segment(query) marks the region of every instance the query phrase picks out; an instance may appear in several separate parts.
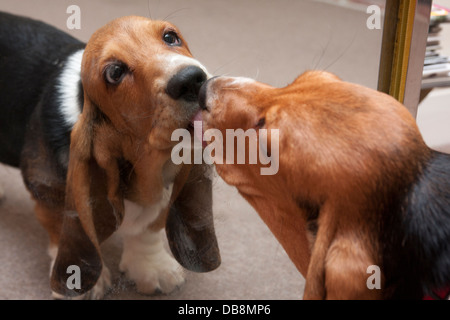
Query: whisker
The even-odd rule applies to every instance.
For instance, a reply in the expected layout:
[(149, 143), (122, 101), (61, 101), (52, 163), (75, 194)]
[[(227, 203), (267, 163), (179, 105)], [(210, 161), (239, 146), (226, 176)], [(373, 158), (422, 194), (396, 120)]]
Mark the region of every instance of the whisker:
[(258, 80), (259, 74), (260, 74), (260, 70), (258, 66), (256, 70), (256, 75), (251, 79)]
[(240, 87), (227, 87), (220, 89), (223, 90), (239, 90), (243, 87), (242, 86)]
[(216, 74), (219, 70), (231, 64), (232, 63), (233, 63), (239, 58), (237, 57), (231, 59), (227, 62), (226, 62), (214, 70), (212, 74)]
[(343, 57), (348, 51), (353, 44), (354, 44), (358, 31), (357, 30), (354, 34), (352, 39), (346, 48), (342, 51), (340, 55), (324, 68), (323, 70), (327, 70)]
[(184, 8), (180, 8), (167, 15), (166, 17), (161, 20), (166, 21), (168, 21), (169, 18), (172, 19), (177, 17), (173, 15), (177, 13), (178, 13), (184, 10), (190, 10), (191, 8), (186, 7)]
[(328, 33), (328, 38), (326, 43), (325, 46), (322, 46), (321, 44), (322, 51), (318, 61), (313, 67), (313, 70), (319, 68), (320, 64), (321, 63), (323, 58), (324, 58), (325, 54), (328, 49), (332, 39), (331, 33), (332, 32)]

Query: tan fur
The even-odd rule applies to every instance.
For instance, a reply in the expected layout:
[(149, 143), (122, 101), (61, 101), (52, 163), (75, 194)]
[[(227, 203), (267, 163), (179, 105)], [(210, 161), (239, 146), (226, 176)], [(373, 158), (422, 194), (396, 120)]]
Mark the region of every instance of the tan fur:
[[(82, 62), (81, 77), (84, 93), (83, 111), (71, 134), (70, 156), (67, 177), (64, 221), (60, 232), (49, 230), (53, 242), (60, 243), (52, 278), (53, 291), (66, 295), (81, 294), (92, 288), (100, 275), (102, 268), (100, 244), (118, 228), (124, 217), (124, 198), (144, 207), (160, 202), (164, 188), (174, 182), (172, 201), (149, 228), (159, 230), (165, 226), (170, 206), (177, 201), (181, 189), (190, 187), (186, 182), (192, 166), (181, 166), (170, 174), (174, 176), (166, 177), (165, 168), (170, 162), (171, 149), (177, 143), (170, 140), (172, 132), (179, 128), (187, 128), (199, 106), (186, 106), (184, 101), (172, 99), (166, 92), (167, 82), (179, 71), (189, 65), (191, 60), (186, 59), (176, 65), (167, 66), (168, 57), (192, 57), (185, 41), (173, 25), (164, 21), (153, 21), (145, 18), (132, 16), (116, 19), (94, 33), (86, 47)], [(206, 271), (217, 267), (220, 262), (212, 221), (208, 221), (205, 228), (205, 244), (209, 241), (214, 257), (203, 255), (194, 250), (189, 254), (195, 254), (195, 260), (183, 255), (189, 267), (197, 268), (197, 264), (202, 264), (201, 270)], [(118, 61), (127, 64), (129, 71), (118, 86), (113, 86), (105, 83), (104, 72), (108, 65)], [(65, 285), (66, 267), (71, 264), (80, 265), (84, 287), (80, 290), (68, 291)], [(197, 210), (204, 210), (208, 215), (213, 212), (205, 193), (206, 208), (201, 200), (177, 214), (182, 214), (197, 220)], [(169, 46), (163, 41), (163, 34), (170, 30), (178, 33), (183, 45), (175, 47)], [(176, 222), (171, 222), (171, 230), (181, 227), (189, 235), (189, 226), (178, 226)], [(38, 215), (43, 222), (47, 220), (41, 213), (44, 207), (39, 207)], [(182, 250), (186, 244), (173, 242)], [(62, 237), (56, 240), (58, 233)], [(182, 176), (177, 177), (178, 170)], [(209, 263), (203, 264), (203, 259)]]
[[(415, 179), (421, 163), (429, 156), (429, 150), (424, 143), (414, 120), (405, 107), (389, 96), (361, 86), (345, 82), (328, 72), (310, 71), (300, 76), (291, 84), (283, 88), (276, 88), (254, 81), (239, 81), (234, 78), (221, 77), (215, 78), (207, 83), (206, 106), (203, 116), (206, 129), (217, 128), (225, 135), (225, 129), (257, 129), (261, 119), (265, 120), (264, 129), (279, 129), (279, 172), (272, 176), (260, 175), (261, 164), (251, 165), (216, 164), (217, 172), (228, 183), (237, 187), (242, 196), (254, 207), (285, 249), (290, 258), (306, 279), (304, 299), (354, 299), (379, 298), (383, 296), (383, 290), (369, 290), (366, 285), (368, 265), (382, 265), (379, 241), (379, 218), (378, 199), (385, 199), (390, 193), (405, 189)], [(317, 235), (311, 234), (306, 228), (309, 217), (317, 209)]]
[(50, 208), (44, 203), (42, 203), (35, 199), (35, 206), (34, 210), (37, 218), (41, 225), (45, 228), (48, 233), (50, 242), (50, 247), (57, 246), (60, 236), (62, 225), (62, 214), (63, 208), (53, 208), (55, 207)]

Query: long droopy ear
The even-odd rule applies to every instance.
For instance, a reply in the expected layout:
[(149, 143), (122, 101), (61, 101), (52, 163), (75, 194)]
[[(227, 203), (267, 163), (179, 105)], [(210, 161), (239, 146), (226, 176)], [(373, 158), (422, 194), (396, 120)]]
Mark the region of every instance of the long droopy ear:
[[(104, 142), (112, 139), (102, 139), (102, 136), (111, 135), (111, 127), (98, 109), (85, 97), (83, 112), (74, 127), (71, 134), (70, 155), (66, 184), (66, 201), (63, 222), (57, 255), (51, 277), (51, 286), (53, 291), (69, 297), (82, 294), (90, 290), (96, 283), (101, 273), (103, 264), (100, 252), (100, 244), (116, 230), (122, 221), (124, 209), (123, 200), (119, 188), (120, 180), (119, 169), (117, 159)], [(77, 270), (79, 274), (79, 282), (73, 280), (73, 276)], [(96, 140), (101, 142), (96, 144)]]
[(187, 179), (183, 185), (178, 195), (171, 206), (166, 223), (166, 232), (170, 248), (174, 256), (181, 265), (189, 270), (197, 272), (206, 272), (214, 270), (220, 265), (221, 261), (220, 254), (215, 233), (212, 209), (212, 182), (210, 177), (211, 167), (205, 164), (194, 164), (186, 175)]

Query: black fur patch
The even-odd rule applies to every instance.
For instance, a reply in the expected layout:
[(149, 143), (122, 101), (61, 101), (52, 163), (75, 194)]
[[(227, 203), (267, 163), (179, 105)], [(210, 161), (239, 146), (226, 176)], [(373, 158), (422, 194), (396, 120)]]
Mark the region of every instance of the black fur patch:
[(0, 119), (0, 162), (15, 166), (19, 166), (21, 154), (30, 117), (40, 103), (42, 112), (40, 119), (47, 119), (48, 130), (45, 136), (49, 138), (49, 144), (56, 154), (68, 144), (67, 135), (67, 128), (61, 127), (64, 122), (57, 116), (59, 107), (55, 99), (56, 89), (56, 78), (68, 56), (77, 50), (84, 47), (84, 44), (66, 33), (40, 21), (0, 12), (0, 106), (2, 115)]
[(413, 268), (418, 276), (425, 294), (430, 294), (432, 289), (442, 289), (450, 286), (450, 155), (434, 152), (434, 156), (430, 160), (424, 169), (423, 173), (408, 194), (406, 208), (403, 222), (404, 238), (402, 242), (410, 259), (410, 264), (407, 268)]
[[(65, 171), (67, 168), (68, 155), (70, 143), (70, 135), (72, 128), (72, 126), (66, 123), (64, 116), (61, 111), (61, 101), (57, 87), (59, 84), (59, 77), (64, 67), (64, 65), (54, 76), (45, 91), (42, 97), (41, 121), (43, 128), (45, 140), (49, 149), (57, 160), (59, 166)], [(79, 50), (79, 45), (73, 49), (73, 52)], [(82, 108), (82, 104), (79, 104), (80, 112)], [(80, 92), (77, 92), (77, 96), (80, 97)], [(79, 89), (81, 86), (81, 81), (78, 87)]]

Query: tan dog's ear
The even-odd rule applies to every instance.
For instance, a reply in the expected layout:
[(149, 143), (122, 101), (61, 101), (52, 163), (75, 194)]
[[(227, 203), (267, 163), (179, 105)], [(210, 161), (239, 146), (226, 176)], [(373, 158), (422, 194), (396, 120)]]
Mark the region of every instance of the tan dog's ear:
[(170, 248), (174, 256), (181, 265), (189, 270), (197, 272), (206, 272), (214, 270), (220, 265), (221, 261), (220, 254), (215, 233), (212, 211), (212, 183), (209, 173), (211, 169), (208, 165), (204, 164), (198, 165), (198, 164), (193, 165), (186, 182), (170, 209), (166, 223), (166, 232)]
[[(106, 133), (111, 138), (111, 130), (107, 120), (98, 109), (85, 98), (83, 112), (74, 127), (71, 134), (70, 157), (66, 185), (66, 205), (57, 256), (54, 265), (51, 278), (51, 286), (53, 291), (66, 296), (75, 296), (85, 293), (95, 285), (102, 271), (102, 259), (100, 253), (100, 243), (112, 234), (118, 227), (122, 221), (124, 209), (123, 200), (119, 190), (120, 177), (117, 159), (109, 151), (104, 142), (112, 139), (101, 139)], [(73, 285), (71, 279), (73, 266), (78, 267), (81, 286), (77, 287)]]

